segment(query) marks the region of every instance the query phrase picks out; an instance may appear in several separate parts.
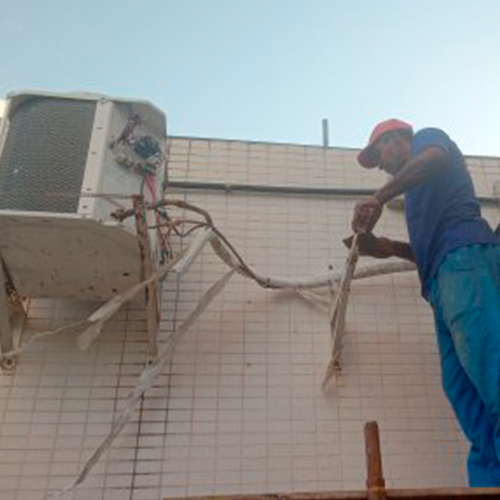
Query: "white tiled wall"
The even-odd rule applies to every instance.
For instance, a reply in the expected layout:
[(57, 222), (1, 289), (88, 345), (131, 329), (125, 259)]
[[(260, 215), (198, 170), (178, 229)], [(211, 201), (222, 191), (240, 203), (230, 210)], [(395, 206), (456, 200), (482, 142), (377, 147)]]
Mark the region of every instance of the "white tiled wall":
[[(182, 342), (170, 366), (141, 402), (134, 419), (72, 498), (146, 500), (172, 496), (364, 488), (363, 423), (376, 418), (381, 428), (385, 473), (389, 487), (464, 485), (465, 444), (440, 387), (440, 371), (430, 310), (420, 297), (416, 275), (409, 273), (354, 282), (348, 313), (343, 375), (328, 398), (319, 389), (329, 357), (329, 329), (326, 314), (291, 293), (265, 290), (237, 275)], [(37, 500), (68, 484), (106, 433), (146, 360), (145, 316), (140, 304), (133, 304), (109, 321), (105, 334), (88, 353), (79, 353), (72, 333), (40, 340), (22, 359), (14, 375), (0, 375), (0, 499), (5, 500)], [(294, 277), (322, 274), (331, 264), (340, 270), (346, 254), (340, 239), (348, 235), (354, 198), (271, 195), (190, 191), (169, 193), (209, 210), (218, 226), (253, 267), (263, 274)], [(332, 187), (376, 187), (386, 180), (383, 174), (363, 171), (355, 165), (356, 151), (303, 146), (178, 138), (171, 139), (170, 179)], [(163, 302), (162, 336), (168, 335), (190, 312), (203, 292), (226, 269), (208, 248), (185, 276), (165, 283)], [(85, 317), (97, 304), (32, 299), (24, 336)], [(480, 195), (491, 195), (492, 181), (500, 178), (500, 164), (495, 158), (473, 158), (470, 164)], [(401, 211), (386, 209), (377, 233), (404, 239), (406, 232)], [(484, 213), (493, 225), (499, 217), (498, 208), (489, 206)]]

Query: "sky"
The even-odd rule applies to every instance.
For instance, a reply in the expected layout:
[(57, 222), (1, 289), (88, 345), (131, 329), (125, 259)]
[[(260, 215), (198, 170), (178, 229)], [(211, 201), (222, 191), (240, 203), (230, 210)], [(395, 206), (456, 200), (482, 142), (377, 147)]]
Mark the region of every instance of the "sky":
[(69, 0), (2, 0), (0, 23), (0, 96), (24, 89), (44, 89), (52, 91), (90, 91), (125, 97), (150, 100), (167, 114), (169, 133), (173, 135), (310, 144), (322, 143), (321, 119), (328, 118), (331, 146), (362, 147), (376, 122), (393, 116), (410, 122), (417, 128), (436, 126), (445, 130), (467, 154), (500, 156), (500, 0)]

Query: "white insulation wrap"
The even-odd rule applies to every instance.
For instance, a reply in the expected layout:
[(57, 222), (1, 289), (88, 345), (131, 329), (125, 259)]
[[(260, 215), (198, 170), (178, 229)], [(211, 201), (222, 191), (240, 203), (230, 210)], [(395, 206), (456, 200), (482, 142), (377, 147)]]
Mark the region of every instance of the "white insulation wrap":
[(182, 338), (191, 328), (211, 303), (223, 289), (235, 271), (231, 270), (216, 281), (207, 291), (200, 300), (194, 310), (189, 316), (161, 347), (157, 359), (143, 370), (135, 387), (126, 400), (123, 408), (113, 424), (111, 430), (84, 465), (76, 479), (63, 490), (52, 497), (59, 497), (70, 492), (82, 483), (103, 454), (123, 429), (133, 418), (135, 406), (144, 392), (150, 388), (161, 374), (163, 369), (171, 360), (175, 351), (175, 347)]
[(201, 252), (205, 246), (214, 236), (214, 234), (211, 228), (205, 228), (198, 233), (197, 233), (191, 244), (182, 259), (178, 261), (176, 265), (172, 269), (172, 271), (180, 275), (187, 271), (190, 266)]
[(16, 349), (14, 353), (19, 354), (39, 338), (84, 326), (87, 328), (79, 335), (77, 342), (80, 349), (86, 350), (101, 333), (104, 325), (125, 303), (131, 300), (154, 280), (162, 281), (171, 273), (181, 274), (187, 271), (209, 242), (216, 255), (232, 269), (211, 286), (199, 301), (195, 309), (186, 320), (168, 339), (161, 347), (157, 358), (143, 370), (135, 387), (127, 399), (124, 407), (114, 423), (110, 432), (94, 452), (71, 485), (55, 496), (59, 496), (71, 491), (84, 481), (91, 470), (114, 440), (133, 417), (135, 406), (144, 392), (150, 388), (163, 369), (171, 360), (180, 339), (186, 334), (212, 301), (221, 291), (235, 272), (253, 280), (265, 288), (281, 289), (298, 292), (307, 300), (314, 302), (324, 308), (324, 300), (318, 295), (306, 290), (315, 288), (328, 287), (331, 291), (333, 300), (330, 315), (332, 342), (332, 360), (327, 371), (326, 382), (333, 373), (340, 355), (350, 283), (352, 279), (359, 279), (386, 274), (410, 271), (415, 270), (415, 264), (407, 262), (390, 262), (362, 267), (355, 270), (357, 252), (353, 249), (349, 254), (343, 272), (329, 272), (318, 276), (299, 278), (265, 277), (248, 268), (226, 242), (210, 227), (199, 231), (189, 247), (168, 263), (162, 266), (152, 275), (123, 293), (114, 297), (98, 309), (86, 320), (59, 329), (52, 332), (44, 332), (34, 336), (23, 349)]
[(349, 296), (351, 282), (354, 274), (359, 255), (357, 245), (358, 235), (355, 235), (344, 268), (343, 274), (338, 288), (335, 294), (332, 290), (332, 306), (330, 314), (330, 327), (332, 347), (332, 356), (327, 368), (323, 384), (324, 389), (334, 374), (340, 372), (340, 359), (345, 323), (345, 318)]

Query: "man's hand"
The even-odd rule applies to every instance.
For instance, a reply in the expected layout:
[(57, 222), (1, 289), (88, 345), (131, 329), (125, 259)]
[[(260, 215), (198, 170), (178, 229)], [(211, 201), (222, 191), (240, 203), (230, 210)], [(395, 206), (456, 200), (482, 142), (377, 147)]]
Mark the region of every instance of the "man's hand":
[(352, 228), (355, 233), (370, 233), (373, 229), (378, 221), (382, 213), (383, 206), (376, 196), (372, 195), (356, 204), (352, 221)]
[[(369, 256), (381, 259), (394, 256), (408, 261), (415, 262), (415, 257), (409, 243), (390, 239), (383, 237), (376, 237), (373, 233), (362, 233), (358, 235), (358, 247), (360, 255)], [(344, 244), (349, 248), (351, 248), (353, 240), (353, 236), (352, 236), (343, 240)]]
[[(359, 254), (363, 256), (369, 256), (381, 259), (388, 258), (395, 255), (393, 249), (392, 240), (384, 237), (377, 237), (372, 233), (363, 233), (358, 235), (358, 244)], [(343, 240), (343, 242), (348, 248), (351, 248), (353, 240), (353, 236), (350, 237)]]

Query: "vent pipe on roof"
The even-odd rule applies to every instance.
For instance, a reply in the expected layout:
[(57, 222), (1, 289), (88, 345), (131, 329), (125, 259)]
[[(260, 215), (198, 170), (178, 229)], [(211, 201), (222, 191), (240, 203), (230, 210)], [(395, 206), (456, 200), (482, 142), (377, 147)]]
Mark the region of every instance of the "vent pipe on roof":
[(328, 119), (323, 119), (322, 122), (323, 142), (323, 147), (325, 148), (329, 147), (329, 126)]

